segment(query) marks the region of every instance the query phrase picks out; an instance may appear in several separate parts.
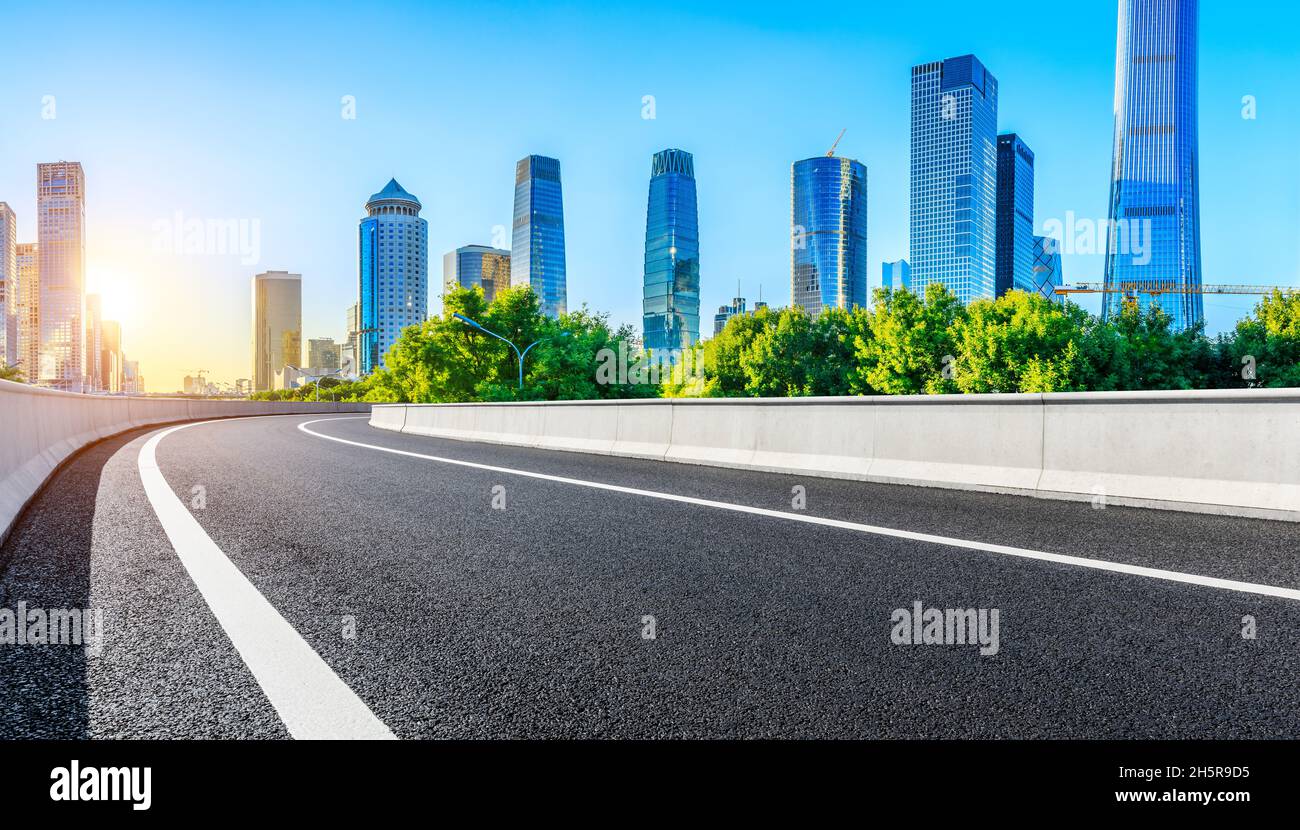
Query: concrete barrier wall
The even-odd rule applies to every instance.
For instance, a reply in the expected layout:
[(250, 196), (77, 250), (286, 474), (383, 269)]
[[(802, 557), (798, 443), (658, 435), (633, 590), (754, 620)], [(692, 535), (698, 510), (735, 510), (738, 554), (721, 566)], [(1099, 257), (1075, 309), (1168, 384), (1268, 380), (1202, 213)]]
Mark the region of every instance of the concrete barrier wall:
[(0, 542), (6, 537), (18, 515), (58, 466), (79, 449), (93, 442), (136, 427), (191, 420), (273, 414), (301, 414), (369, 411), (370, 404), (314, 403), (202, 400), (76, 395), (0, 380)]
[(484, 404), (378, 405), (372, 409), (371, 426), (418, 435), (806, 475), (976, 490), (1300, 521), (1300, 390), (1252, 390), (768, 399), (706, 399)]

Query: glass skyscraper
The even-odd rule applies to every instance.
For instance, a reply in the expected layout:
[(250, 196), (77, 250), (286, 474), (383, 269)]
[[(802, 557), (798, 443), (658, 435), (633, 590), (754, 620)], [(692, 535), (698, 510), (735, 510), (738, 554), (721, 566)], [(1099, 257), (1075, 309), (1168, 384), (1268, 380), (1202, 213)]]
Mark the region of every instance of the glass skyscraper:
[(268, 271), (254, 276), (252, 280), (252, 354), (251, 367), (253, 391), (267, 391), (276, 388), (276, 375), (283, 372), (286, 366), (297, 366), (301, 364), (302, 300), (302, 286), (301, 275), (280, 271)]
[(19, 364), (18, 349), (18, 317), (17, 310), (19, 293), (17, 259), (17, 227), (15, 214), (7, 203), (0, 201), (0, 362), (10, 367)]
[(557, 159), (541, 156), (531, 155), (517, 162), (512, 236), (511, 265), (514, 283), (528, 283), (540, 299), (542, 312), (553, 317), (567, 312), (566, 264), (560, 163)]
[[(1177, 289), (1199, 288), (1202, 282), (1199, 225), (1197, 66), (1198, 0), (1120, 0), (1116, 64), (1114, 145), (1109, 208), (1110, 232), (1105, 271), (1103, 318), (1119, 313), (1126, 293), (1133, 291), (1142, 310), (1156, 304), (1172, 317), (1176, 329), (1187, 329), (1203, 321), (1202, 296)], [(1154, 295), (1140, 291), (1143, 284), (1160, 284), (1166, 292)]]
[(1034, 278), (1034, 154), (1018, 135), (1011, 133), (997, 136), (998, 165), (997, 169), (996, 236), (996, 295), (1000, 296), (1012, 289), (1029, 292), (1036, 290)]
[(366, 205), (367, 217), (361, 220), (359, 231), (359, 296), (360, 313), (359, 348), (360, 372), (368, 374), (383, 366), (384, 357), (405, 328), (422, 323), (427, 318), (428, 300), (427, 256), (427, 222), (419, 216), (422, 207), (418, 198), (406, 191), (393, 178), (383, 190), (371, 196)]
[(867, 281), (867, 167), (856, 160), (823, 155), (796, 162), (792, 165), (792, 222), (791, 257), (792, 303), (815, 317), (826, 307), (848, 308), (869, 305)]
[(39, 325), (40, 359), (37, 383), (51, 388), (80, 392), (86, 388), (87, 364), (84, 285), (85, 281), (85, 179), (81, 163), (73, 162), (38, 163), (37, 200), (37, 248), (39, 279)]
[(660, 352), (690, 348), (699, 341), (700, 294), (699, 242), (696, 187), (692, 154), (678, 149), (666, 149), (652, 156), (646, 227), (643, 293), (644, 347)]
[(923, 296), (929, 283), (942, 283), (964, 302), (996, 296), (995, 252), (996, 246), (997, 137), (998, 81), (974, 55), (966, 55), (912, 67), (912, 99), (910, 169), (910, 261), (912, 291)]
[(882, 287), (894, 290), (904, 290), (911, 291), (910, 270), (908, 262), (904, 259), (893, 262), (882, 262)]
[(496, 296), (498, 289), (503, 290), (510, 288), (511, 252), (480, 245), (468, 245), (447, 253), (443, 256), (443, 276), (444, 290), (449, 291), (459, 288), (482, 288), (486, 301), (491, 302)]
[(1033, 285), (1032, 290), (1055, 302), (1063, 302), (1065, 296), (1056, 293), (1054, 288), (1063, 285), (1063, 272), (1059, 241), (1049, 237), (1033, 236)]

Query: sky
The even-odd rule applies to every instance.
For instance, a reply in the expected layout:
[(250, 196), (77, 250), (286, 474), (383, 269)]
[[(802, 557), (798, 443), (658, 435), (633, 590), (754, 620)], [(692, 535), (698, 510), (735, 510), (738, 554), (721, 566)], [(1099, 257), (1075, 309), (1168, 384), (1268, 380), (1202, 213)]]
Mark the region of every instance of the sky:
[[(302, 273), (304, 337), (344, 338), (345, 314), (357, 291), (357, 227), (367, 198), (393, 177), (421, 199), (429, 226), (430, 313), (440, 314), (442, 254), (461, 245), (509, 242), (515, 161), (531, 152), (561, 159), (570, 309), (584, 305), (639, 328), (647, 188), (651, 155), (670, 146), (695, 154), (701, 241), (701, 327), (710, 332), (713, 311), (735, 295), (789, 304), (790, 164), (825, 152), (843, 128), (837, 154), (858, 159), (869, 168), (869, 277), (878, 285), (881, 262), (907, 257), (910, 66), (974, 52), (1000, 81), (999, 130), (1019, 133), (1036, 155), (1036, 221), (1106, 217), (1113, 124), (1116, 3), (1098, 0), (1081, 3), (847, 3), (813, 9), (773, 3), (461, 3), (118, 3), (6, 4), (0, 13), (8, 69), (0, 96), (0, 198), (16, 210), (21, 241), (35, 241), (35, 165), (61, 159), (81, 161), (87, 176), (87, 290), (102, 292), (106, 318), (122, 320), (127, 357), (139, 360), (150, 392), (173, 392), (197, 368), (223, 383), (250, 376), (250, 277), (263, 270)], [(1300, 100), (1293, 85), (1300, 74), (1300, 8), (1281, 2), (1205, 0), (1200, 19), (1200, 163), (1204, 282), (1300, 285)], [(1230, 328), (1255, 302), (1250, 297), (1206, 296), (1209, 332)], [(1102, 279), (1102, 256), (1067, 253), (1063, 269), (1068, 283)], [(175, 231), (196, 226), (243, 230), (241, 245), (199, 244)], [(1243, 117), (1245, 96), (1254, 96), (1254, 118)], [(1098, 297), (1084, 296), (1080, 304), (1096, 312)]]

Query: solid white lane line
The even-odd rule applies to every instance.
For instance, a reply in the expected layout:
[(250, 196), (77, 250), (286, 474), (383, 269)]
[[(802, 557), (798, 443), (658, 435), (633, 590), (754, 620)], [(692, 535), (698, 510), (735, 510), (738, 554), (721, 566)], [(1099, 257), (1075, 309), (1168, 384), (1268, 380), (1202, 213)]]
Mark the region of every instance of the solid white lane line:
[(297, 739), (396, 739), (392, 732), (386, 727), (224, 554), (171, 489), (156, 463), (156, 448), (163, 438), (179, 430), (216, 422), (208, 421), (172, 427), (152, 435), (138, 453), (138, 470), (148, 498), (178, 556), (223, 629), (292, 736)]
[(614, 492), (860, 532), (966, 549), (1195, 585), (1300, 601), (1300, 590), (1296, 589), (1252, 583), (1029, 549), (883, 527), (804, 514), (800, 514), (571, 478), (478, 463), (407, 451), (330, 436), (307, 428), (310, 424), (339, 419), (325, 418), (300, 423), (297, 429), (319, 438), (378, 451), (436, 462)]

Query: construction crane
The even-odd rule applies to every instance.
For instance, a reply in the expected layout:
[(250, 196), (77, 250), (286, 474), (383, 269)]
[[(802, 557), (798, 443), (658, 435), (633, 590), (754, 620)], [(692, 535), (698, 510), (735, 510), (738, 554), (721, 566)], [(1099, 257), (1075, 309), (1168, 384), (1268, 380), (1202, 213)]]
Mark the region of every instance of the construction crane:
[(1156, 296), (1163, 294), (1214, 294), (1267, 295), (1275, 291), (1288, 292), (1297, 291), (1295, 287), (1235, 284), (1211, 284), (1188, 286), (1173, 282), (1155, 282), (1130, 281), (1118, 283), (1108, 288), (1105, 283), (1083, 283), (1075, 285), (1054, 287), (1054, 292), (1062, 295), (1103, 293), (1109, 290), (1129, 296), (1140, 294), (1146, 294)]
[(826, 157), (833, 157), (835, 150), (846, 131), (847, 128), (843, 128), (826, 154)]

